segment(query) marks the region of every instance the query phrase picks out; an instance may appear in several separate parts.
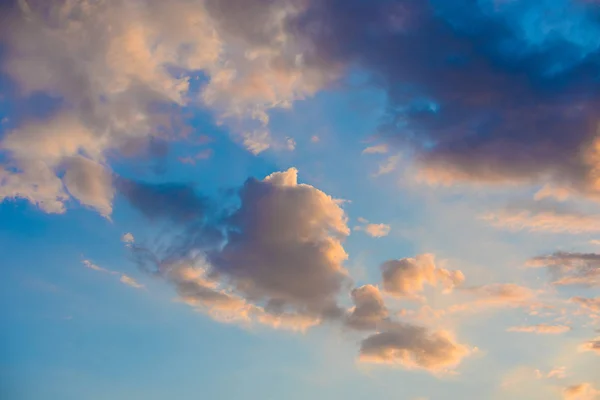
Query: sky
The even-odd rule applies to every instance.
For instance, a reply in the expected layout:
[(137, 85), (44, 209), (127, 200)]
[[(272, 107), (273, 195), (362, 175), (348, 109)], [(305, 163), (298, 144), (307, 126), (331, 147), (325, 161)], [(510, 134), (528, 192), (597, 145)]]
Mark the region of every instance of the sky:
[(0, 0), (0, 398), (9, 400), (254, 399), (363, 399), (440, 400), (459, 399), (600, 400), (600, 72), (600, 2), (592, 0), (51, 0)]

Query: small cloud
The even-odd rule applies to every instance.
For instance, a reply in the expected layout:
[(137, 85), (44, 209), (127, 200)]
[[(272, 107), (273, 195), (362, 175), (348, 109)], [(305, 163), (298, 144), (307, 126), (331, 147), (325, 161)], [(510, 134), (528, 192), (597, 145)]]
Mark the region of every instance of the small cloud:
[(135, 242), (135, 238), (134, 238), (133, 234), (128, 232), (129, 233), (125, 233), (121, 238), (122, 243), (131, 244)]
[(316, 143), (320, 142), (320, 137), (316, 135), (313, 135), (310, 140), (311, 140), (312, 143)]
[(195, 165), (195, 161), (193, 157), (188, 156), (186, 157), (179, 157), (178, 159), (181, 163), (191, 165)]
[(292, 138), (287, 138), (286, 141), (286, 146), (285, 146), (287, 150), (291, 151), (295, 150), (296, 146), (296, 141)]
[(378, 176), (390, 173), (394, 171), (397, 166), (397, 165), (400, 160), (400, 155), (395, 155), (387, 158), (386, 161), (380, 164), (378, 170), (374, 175), (374, 176)]
[(119, 281), (129, 286), (136, 288), (143, 288), (144, 286), (136, 281), (136, 280), (128, 276), (129, 275), (122, 274)]
[(515, 308), (528, 306), (535, 297), (535, 292), (527, 287), (509, 283), (494, 283), (480, 286), (468, 287), (459, 288), (462, 293), (472, 296), (473, 300), (465, 303), (454, 305), (449, 308), (449, 312), (458, 312), (483, 310), (493, 308)]
[(195, 155), (195, 159), (200, 160), (206, 160), (210, 158), (213, 154), (213, 150), (211, 149), (206, 149), (201, 151)]
[(583, 352), (595, 352), (596, 354), (600, 355), (600, 337), (591, 340), (587, 342), (586, 342), (579, 347), (579, 350)]
[(421, 327), (405, 324), (389, 324), (389, 327), (368, 337), (361, 342), (359, 360), (360, 362), (403, 366), (408, 369), (423, 369), (435, 373), (441, 373), (448, 372), (457, 365), (472, 352), (468, 347), (456, 342), (452, 335), (445, 331), (430, 331)]
[(193, 143), (197, 145), (204, 145), (210, 143), (214, 141), (214, 139), (207, 135), (201, 135), (196, 138), (197, 139), (192, 140)]
[(363, 231), (369, 236), (377, 238), (386, 236), (390, 233), (391, 229), (389, 225), (381, 223), (377, 224), (371, 224), (364, 218), (361, 217), (357, 220), (361, 223), (365, 225), (361, 226), (356, 226), (353, 230), (359, 231)]
[(373, 237), (383, 237), (388, 235), (391, 229), (390, 226), (382, 223), (378, 224), (367, 224), (364, 228), (365, 233)]
[(270, 135), (268, 131), (262, 130), (254, 130), (256, 131), (246, 132), (242, 134), (242, 139), (244, 147), (253, 154), (257, 155), (266, 150), (270, 148), (272, 140)]
[(562, 325), (558, 325), (536, 324), (538, 325), (524, 326), (519, 326), (511, 327), (506, 330), (509, 332), (533, 333), (540, 334), (559, 334), (567, 332), (572, 329), (568, 326)]
[(359, 330), (373, 330), (389, 316), (389, 312), (385, 304), (381, 293), (377, 287), (372, 285), (365, 285), (351, 290), (351, 297), (355, 305), (351, 310), (346, 319), (346, 325), (351, 328)]
[(178, 159), (181, 163), (191, 165), (195, 165), (197, 160), (207, 160), (211, 158), (213, 154), (213, 150), (211, 149), (204, 149), (193, 156), (179, 157)]
[(84, 266), (88, 268), (93, 270), (111, 275), (120, 275), (120, 282), (132, 287), (137, 288), (143, 288), (144, 286), (131, 277), (125, 274), (100, 267), (93, 263), (89, 260), (85, 259), (83, 262)]
[(564, 379), (566, 376), (566, 367), (562, 367), (554, 368), (547, 373), (546, 377), (549, 378)]
[(85, 259), (82, 262), (86, 268), (88, 268), (97, 271), (110, 274), (113, 274), (114, 272), (98, 266), (89, 260)]
[(389, 149), (387, 144), (380, 144), (382, 145), (377, 145), (368, 147), (363, 150), (361, 154), (383, 154), (387, 153)]

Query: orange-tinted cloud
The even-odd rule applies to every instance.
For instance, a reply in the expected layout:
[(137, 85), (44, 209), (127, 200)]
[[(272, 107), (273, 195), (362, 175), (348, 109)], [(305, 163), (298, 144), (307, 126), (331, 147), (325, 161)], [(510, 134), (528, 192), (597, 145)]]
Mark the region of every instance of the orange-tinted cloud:
[(600, 396), (600, 391), (595, 389), (590, 383), (585, 382), (569, 386), (563, 389), (563, 396), (564, 400), (592, 400), (596, 399), (599, 394)]
[(582, 307), (594, 313), (600, 313), (600, 297), (592, 298), (576, 297), (572, 297), (570, 301), (580, 305)]
[(424, 328), (412, 325), (395, 323), (390, 325), (384, 330), (368, 337), (361, 342), (360, 354), (359, 358), (360, 362), (397, 365), (410, 369), (424, 369), (433, 372), (441, 372), (451, 369), (460, 363), (463, 358), (470, 354), (469, 348), (456, 342), (449, 333), (442, 331), (429, 332)]
[(385, 292), (397, 296), (412, 296), (417, 294), (424, 289), (425, 284), (436, 286), (441, 283), (445, 290), (450, 290), (464, 281), (464, 274), (458, 270), (449, 270), (437, 267), (435, 263), (435, 257), (431, 254), (424, 254), (411, 258), (405, 258), (397, 260), (389, 260), (382, 264), (381, 268), (382, 272), (383, 288)]
[(599, 355), (600, 355), (600, 337), (596, 338), (586, 342), (580, 346), (580, 350), (583, 351), (587, 351), (594, 352)]
[(570, 326), (560, 325), (536, 324), (538, 325), (521, 326), (517, 326), (511, 327), (506, 330), (509, 332), (533, 333), (540, 334), (559, 334), (567, 332), (571, 330)]
[(372, 223), (369, 223), (369, 221), (363, 218), (358, 218), (358, 221), (364, 225), (354, 227), (354, 230), (360, 231), (364, 231), (369, 236), (377, 238), (386, 236), (390, 233), (391, 229), (389, 225), (381, 223), (376, 224)]
[(513, 231), (526, 230), (533, 232), (566, 233), (574, 234), (596, 232), (600, 231), (600, 216), (596, 215), (586, 215), (574, 213), (568, 213), (553, 211), (541, 211), (537, 212), (528, 210), (506, 210), (498, 212), (485, 214), (481, 218), (496, 227)]

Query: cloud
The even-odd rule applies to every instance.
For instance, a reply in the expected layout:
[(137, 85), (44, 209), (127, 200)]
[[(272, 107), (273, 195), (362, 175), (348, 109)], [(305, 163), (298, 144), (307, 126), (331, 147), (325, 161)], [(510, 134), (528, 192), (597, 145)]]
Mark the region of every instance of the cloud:
[(558, 187), (550, 185), (545, 185), (535, 193), (534, 198), (537, 202), (538, 201), (548, 198), (552, 198), (560, 201), (564, 201), (575, 194), (573, 192), (571, 189), (563, 187)]
[(503, 210), (503, 211), (484, 214), (481, 218), (495, 227), (514, 231), (527, 230), (533, 232), (566, 233), (576, 234), (597, 232), (600, 231), (600, 216), (596, 215), (589, 215), (551, 211), (540, 211), (538, 212), (526, 210)]
[[(143, 269), (170, 282), (178, 294), (177, 300), (219, 321), (261, 325), (301, 332), (327, 321), (355, 330), (372, 332), (361, 344), (360, 360), (442, 372), (457, 365), (471, 350), (453, 340), (450, 334), (392, 321), (379, 288), (373, 285), (364, 285), (350, 291), (352, 282), (343, 264), (347, 257), (342, 242), (350, 232), (342, 203), (311, 185), (298, 183), (298, 170), (291, 168), (285, 171), (273, 173), (261, 180), (250, 178), (237, 192), (236, 209), (229, 209), (218, 218), (199, 215), (197, 220), (181, 219), (178, 225), (183, 227), (183, 234), (176, 234), (170, 247), (161, 245), (158, 253), (135, 243), (130, 246), (133, 256)], [(433, 280), (427, 277), (429, 284), (442, 284), (448, 289), (462, 281), (462, 273), (435, 267), (432, 255), (424, 255), (404, 262), (415, 263), (414, 268), (432, 269)], [(202, 236), (211, 224), (217, 224), (224, 236), (222, 241), (208, 244), (184, 239), (190, 236)], [(338, 303), (339, 295), (349, 292), (355, 306), (345, 311)], [(396, 286), (399, 279), (409, 280), (413, 277), (394, 276)]]
[(388, 329), (374, 334), (361, 341), (359, 361), (368, 363), (399, 365), (409, 369), (423, 369), (433, 372), (443, 372), (452, 368), (459, 364), (463, 358), (470, 354), (470, 350), (465, 346), (457, 343), (449, 333), (443, 331), (429, 332), (424, 328), (416, 326), (396, 323), (389, 325)]
[(224, 322), (231, 322), (248, 321), (251, 305), (244, 299), (232, 293), (228, 290), (220, 287), (219, 283), (207, 276), (207, 272), (205, 268), (193, 265), (189, 265), (182, 263), (174, 263), (160, 265), (160, 274), (174, 285), (179, 296), (178, 300), (198, 310), (206, 313), (215, 319)]
[[(3, 56), (1, 68), (16, 89), (11, 94), (19, 104), (28, 101), (32, 95), (42, 93), (52, 99), (51, 114), (40, 121), (29, 117), (1, 140), (0, 148), (8, 154), (11, 167), (0, 170), (0, 199), (21, 198), (31, 201), (47, 212), (64, 212), (68, 196), (61, 183), (61, 165), (65, 157), (81, 156), (92, 162), (102, 164), (107, 153), (127, 156), (157, 139), (166, 140), (181, 138), (189, 132), (183, 121), (182, 106), (208, 106), (214, 113), (219, 124), (226, 124), (251, 152), (258, 153), (271, 147), (286, 148), (285, 140), (271, 137), (268, 111), (274, 108), (289, 108), (294, 101), (310, 96), (338, 77), (340, 69), (336, 62), (316, 62), (310, 44), (288, 30), (289, 22), (304, 11), (304, 5), (294, 2), (252, 2), (229, 1), (226, 7), (214, 0), (175, 0), (167, 5), (159, 1), (145, 0), (135, 4), (120, 0), (109, 3), (86, 0), (76, 2), (23, 0), (2, 9), (6, 16), (0, 33)], [(72, 166), (70, 185), (83, 203), (105, 214), (110, 213), (110, 191), (104, 187), (106, 179), (85, 188), (95, 193), (81, 193), (81, 177), (89, 175), (91, 166), (80, 161), (78, 167)], [(191, 82), (202, 77), (199, 88)], [(102, 190), (105, 195), (101, 201), (98, 196)]]
[(389, 233), (391, 229), (389, 225), (380, 223), (381, 224), (367, 224), (364, 228), (365, 234), (366, 232), (369, 236), (376, 237), (380, 237), (387, 236)]
[(509, 283), (496, 283), (479, 286), (467, 287), (461, 287), (460, 292), (473, 297), (473, 300), (465, 303), (454, 305), (448, 308), (450, 312), (467, 311), (475, 311), (480, 309), (513, 307), (523, 307), (531, 304), (535, 297), (535, 292), (526, 287)]
[(124, 243), (129, 244), (133, 244), (135, 241), (135, 239), (132, 233), (126, 233), (122, 235), (121, 240)]
[(600, 337), (599, 337), (585, 343), (580, 346), (580, 351), (589, 351), (594, 352), (599, 355), (600, 355)]
[(377, 171), (374, 175), (374, 176), (378, 176), (386, 174), (393, 172), (396, 168), (400, 160), (400, 155), (395, 155), (387, 158), (384, 162), (380, 164)]
[(145, 286), (139, 283), (134, 279), (124, 274), (122, 274), (120, 278), (120, 282), (137, 289), (142, 288)]
[(383, 263), (381, 267), (384, 291), (395, 296), (405, 296), (409, 297), (419, 293), (423, 290), (425, 284), (436, 286), (440, 284), (447, 290), (451, 290), (456, 286), (461, 284), (464, 280), (464, 274), (458, 270), (449, 270), (435, 266), (435, 257), (431, 254), (423, 254), (413, 258), (405, 258), (397, 260), (390, 260)]
[[(545, 377), (549, 379), (552, 378), (558, 379), (562, 379), (566, 378), (566, 367), (558, 367), (552, 369), (547, 373)], [(539, 372), (539, 369), (535, 371)]]
[(532, 268), (547, 268), (552, 278), (552, 284), (558, 286), (576, 286), (593, 287), (600, 286), (600, 255), (593, 253), (579, 253), (557, 252), (551, 255), (535, 257), (529, 260), (525, 265)]
[(174, 285), (178, 295), (177, 301), (184, 303), (220, 322), (246, 324), (257, 323), (279, 329), (304, 332), (311, 327), (320, 323), (320, 319), (307, 315), (296, 313), (282, 312), (278, 310), (268, 310), (251, 302), (239, 295), (228, 285), (209, 276), (208, 266), (205, 259), (200, 257), (193, 262), (189, 260), (186, 262), (164, 263), (160, 265), (159, 275)]
[(388, 145), (386, 144), (381, 144), (379, 145), (369, 146), (362, 151), (363, 154), (384, 154), (388, 152)]
[(570, 301), (576, 303), (582, 307), (592, 312), (596, 313), (600, 313), (600, 297), (592, 298), (586, 298), (577, 296), (570, 299)]
[(200, 219), (204, 216), (209, 205), (207, 199), (199, 195), (192, 186), (180, 183), (173, 183), (157, 184), (142, 182), (120, 178), (117, 182), (117, 187), (119, 191), (129, 202), (145, 216), (151, 220), (160, 219), (166, 219), (178, 223), (182, 223)]
[(348, 258), (341, 242), (350, 232), (347, 226), (347, 218), (337, 200), (308, 184), (297, 184), (297, 169), (292, 168), (286, 171), (273, 173), (262, 180), (249, 179), (239, 191), (240, 207), (226, 221), (228, 226), (227, 243), (221, 250), (208, 252), (208, 260), (216, 273), (227, 278), (240, 293), (251, 299), (262, 300), (280, 307), (291, 307), (299, 311), (317, 315), (337, 312), (336, 297), (348, 278), (346, 269), (341, 264)]
[[(598, 192), (600, 142), (595, 127), (595, 111), (600, 101), (595, 65), (600, 27), (593, 17), (597, 4), (561, 1), (554, 9), (546, 2), (483, 2), (467, 7), (459, 0), (431, 3), (413, 0), (377, 2), (369, 5), (358, 0), (320, 2), (215, 0), (142, 1), (133, 5), (121, 0), (109, 4), (91, 1), (69, 2), (29, 0), (5, 9), (10, 15), (1, 29), (2, 45), (6, 49), (2, 69), (17, 86), (20, 101), (37, 91), (56, 98), (59, 111), (40, 123), (39, 143), (63, 143), (64, 136), (78, 137), (78, 150), (67, 155), (82, 156), (101, 165), (108, 151), (123, 155), (154, 138), (169, 139), (181, 136), (181, 118), (165, 109), (181, 111), (181, 106), (202, 104), (213, 110), (218, 122), (226, 125), (253, 154), (271, 148), (286, 148), (286, 138), (273, 138), (269, 128), (269, 110), (290, 107), (294, 101), (311, 96), (337, 80), (344, 71), (359, 70), (386, 90), (389, 101), (380, 136), (412, 156), (419, 174), (427, 180), (444, 182), (523, 183), (542, 187), (540, 197), (557, 191), (596, 196)], [(1, 170), (2, 198), (25, 198), (49, 212), (63, 212), (68, 194), (63, 190), (59, 165), (47, 161), (56, 146), (37, 145), (38, 156), (22, 159), (23, 146), (3, 140), (2, 147), (16, 166)], [(381, 165), (377, 174), (390, 173), (400, 160), (396, 154)], [(75, 129), (54, 129), (68, 119)], [(106, 202), (86, 205), (107, 210)], [(201, 76), (199, 88), (189, 83)], [(439, 47), (442, 51), (419, 51)]]
[[(72, 195), (86, 205), (96, 208), (104, 215), (111, 214), (112, 191), (110, 187), (110, 174), (99, 164), (102, 160), (99, 142), (90, 131), (70, 115), (62, 114), (49, 121), (40, 122), (30, 121), (18, 128), (10, 131), (0, 140), (0, 149), (8, 154), (9, 158), (6, 163), (8, 170), (0, 166), (0, 201), (9, 198), (20, 198), (25, 199), (37, 205), (44, 211), (50, 213), (61, 213), (65, 211), (65, 203), (70, 197), (65, 189), (66, 185)], [(56, 172), (61, 172), (65, 175), (62, 181)], [(88, 158), (81, 157), (80, 153), (86, 154)]]
[[(593, 3), (560, 1), (558, 5), (550, 1), (530, 2), (515, 1), (466, 3), (458, 0), (431, 2), (413, 0), (370, 3), (338, 1), (318, 2), (298, 22), (299, 29), (317, 45), (318, 54), (325, 60), (350, 63), (375, 76), (378, 85), (386, 89), (389, 101), (386, 120), (380, 130), (390, 143), (414, 150), (417, 167), (431, 179), (453, 183), (460, 181), (490, 183), (553, 183), (557, 186), (566, 186), (582, 194), (594, 194), (597, 190), (596, 110), (599, 102), (598, 83), (594, 73), (599, 46), (595, 35), (600, 27), (594, 16), (598, 6)], [(440, 51), (420, 51), (436, 47)]]
[(572, 329), (568, 326), (562, 325), (558, 325), (536, 324), (538, 325), (524, 326), (517, 326), (511, 327), (506, 330), (509, 332), (533, 333), (540, 334), (559, 334), (567, 332)]
[(66, 163), (67, 167), (63, 179), (65, 186), (69, 193), (83, 204), (95, 209), (104, 216), (109, 216), (112, 212), (112, 202), (115, 192), (112, 185), (112, 178), (111, 173), (107, 171), (105, 167), (91, 160), (78, 156), (70, 158)]
[(383, 237), (388, 235), (391, 229), (389, 225), (381, 223), (377, 224), (372, 224), (364, 218), (358, 218), (359, 222), (363, 223), (363, 226), (357, 226), (353, 229), (359, 231), (364, 231), (368, 235), (376, 238)]
[(596, 396), (600, 394), (600, 391), (595, 389), (590, 383), (584, 382), (586, 383), (582, 383), (569, 386), (563, 389), (563, 396), (564, 400), (595, 400)]
[[(324, 318), (340, 318), (344, 313), (336, 301), (342, 290), (349, 290), (351, 281), (343, 264), (347, 257), (342, 242), (350, 232), (345, 213), (339, 201), (310, 185), (297, 183), (297, 169), (291, 168), (286, 171), (274, 173), (261, 180), (250, 178), (238, 191), (230, 191), (218, 204), (237, 204), (220, 209), (206, 206), (212, 202), (197, 194), (191, 188), (169, 185), (151, 185), (127, 182), (125, 189), (129, 199), (150, 218), (166, 217), (182, 230), (171, 238), (171, 243), (163, 244), (158, 254), (153, 250), (137, 245), (131, 246), (132, 254), (142, 269), (167, 278), (181, 289), (183, 283), (168, 277), (163, 271), (175, 265), (194, 265), (200, 261), (208, 279), (220, 288), (216, 294), (214, 288), (194, 282), (183, 284), (201, 292), (193, 296), (195, 304), (205, 305), (205, 293), (210, 299), (226, 297), (246, 314), (277, 326), (301, 324), (304, 328), (315, 324)], [(187, 291), (179, 295), (190, 303), (190, 295)]]
[(120, 277), (119, 280), (122, 283), (131, 287), (138, 289), (144, 288), (144, 285), (139, 283), (133, 278), (125, 274), (115, 271), (103, 268), (86, 259), (82, 261), (85, 267), (99, 272), (111, 275), (117, 275)]
[(364, 285), (351, 290), (351, 296), (355, 306), (351, 310), (346, 320), (346, 325), (354, 329), (363, 330), (373, 330), (389, 317), (389, 312), (385, 304), (381, 293), (377, 287), (372, 285)]
[(185, 164), (195, 165), (197, 160), (207, 160), (212, 157), (213, 153), (213, 149), (206, 149), (197, 153), (193, 156), (181, 157), (178, 158), (179, 161)]
[(93, 263), (89, 260), (84, 259), (82, 262), (84, 265), (86, 267), (96, 271), (112, 274), (115, 272), (111, 271), (110, 271), (99, 266)]

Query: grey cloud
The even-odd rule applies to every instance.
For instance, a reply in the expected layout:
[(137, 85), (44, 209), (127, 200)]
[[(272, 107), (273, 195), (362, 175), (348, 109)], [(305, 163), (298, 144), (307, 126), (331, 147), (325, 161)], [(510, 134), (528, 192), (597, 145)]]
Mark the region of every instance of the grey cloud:
[(596, 287), (600, 286), (600, 254), (592, 253), (581, 253), (557, 252), (550, 255), (536, 257), (529, 260), (526, 265), (532, 268), (547, 268), (551, 276), (553, 285), (560, 286), (571, 286)]
[[(270, 315), (261, 318), (277, 323), (305, 318), (304, 323), (310, 320), (343, 317), (343, 310), (336, 302), (343, 289), (349, 289), (351, 281), (343, 264), (347, 257), (341, 241), (350, 233), (345, 213), (336, 200), (313, 186), (297, 183), (297, 170), (293, 168), (286, 171), (273, 173), (262, 180), (249, 179), (239, 191), (228, 193), (236, 196), (236, 208), (232, 210), (216, 207), (190, 188), (177, 185), (152, 185), (123, 180), (117, 185), (122, 193), (137, 207), (151, 218), (166, 218), (174, 223), (175, 234), (154, 249), (136, 242), (129, 245), (133, 258), (143, 269), (159, 276), (174, 265), (194, 265), (201, 262), (209, 280), (227, 286), (230, 291), (254, 306), (264, 308)], [(206, 286), (198, 287), (196, 282), (180, 282), (176, 286), (190, 298), (190, 291), (199, 290), (193, 297), (205, 302)], [(228, 196), (221, 204), (233, 203)]]
[(208, 252), (208, 260), (213, 267), (215, 274), (224, 276), (242, 293), (250, 299), (260, 300), (291, 307), (306, 312), (320, 314), (340, 313), (336, 304), (336, 297), (349, 279), (342, 263), (347, 257), (340, 241), (349, 233), (345, 213), (334, 199), (312, 186), (297, 183), (297, 170), (289, 169), (288, 171), (275, 173), (260, 181), (253, 179), (248, 180), (240, 191), (240, 207), (227, 220), (227, 242), (221, 251)]
[(385, 304), (382, 296), (378, 288), (372, 285), (364, 285), (352, 290), (350, 294), (355, 306), (346, 318), (346, 325), (351, 328), (359, 330), (373, 330), (389, 317), (389, 312)]
[(116, 183), (117, 188), (122, 195), (136, 208), (144, 215), (150, 219), (156, 219), (165, 218), (177, 223), (188, 223), (199, 220), (205, 216), (210, 204), (208, 199), (197, 193), (193, 186), (181, 183), (152, 183), (136, 181), (123, 178), (119, 178)]
[(388, 329), (374, 334), (361, 341), (360, 354), (360, 361), (365, 362), (402, 365), (407, 368), (417, 368), (429, 370), (433, 372), (440, 372), (452, 368), (471, 352), (467, 347), (456, 342), (450, 335), (443, 331), (431, 332), (422, 327), (412, 325), (395, 323), (390, 325)]

